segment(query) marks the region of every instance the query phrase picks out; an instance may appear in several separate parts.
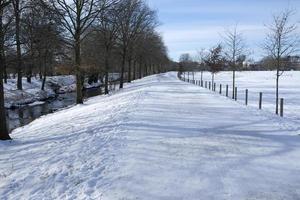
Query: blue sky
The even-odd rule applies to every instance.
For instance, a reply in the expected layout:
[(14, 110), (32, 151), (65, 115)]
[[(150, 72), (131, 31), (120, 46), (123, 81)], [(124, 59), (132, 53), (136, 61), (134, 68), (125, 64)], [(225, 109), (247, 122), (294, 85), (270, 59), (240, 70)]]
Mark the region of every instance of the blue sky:
[(260, 47), (263, 42), (266, 32), (265, 24), (270, 23), (273, 14), (288, 8), (296, 9), (297, 13), (293, 17), (293, 21), (300, 22), (300, 0), (148, 0), (150, 7), (158, 10), (158, 15), (161, 25), (158, 30), (162, 34), (169, 51), (169, 56), (174, 60), (178, 60), (181, 53), (189, 53), (193, 54), (203, 48), (209, 48), (221, 41), (221, 36), (225, 29), (238, 24), (238, 28), (244, 35), (248, 47), (252, 52), (250, 56), (255, 59), (261, 58), (264, 54)]

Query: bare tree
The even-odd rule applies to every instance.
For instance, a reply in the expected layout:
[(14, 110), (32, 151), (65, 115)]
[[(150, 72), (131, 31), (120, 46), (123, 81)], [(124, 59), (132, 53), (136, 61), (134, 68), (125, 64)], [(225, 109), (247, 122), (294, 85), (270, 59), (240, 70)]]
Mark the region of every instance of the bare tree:
[(76, 101), (79, 105), (83, 103), (83, 95), (82, 91), (83, 87), (83, 81), (84, 77), (81, 71), (81, 44), (84, 37), (89, 28), (99, 15), (102, 12), (110, 6), (115, 0), (75, 0), (71, 1), (63, 0), (51, 0), (53, 6), (55, 10), (61, 17), (63, 25), (70, 35), (69, 39), (70, 43), (74, 49), (75, 57), (76, 84), (77, 88), (77, 96)]
[(115, 12), (115, 7), (110, 7), (112, 8), (108, 9), (101, 14), (99, 20), (100, 23), (97, 29), (100, 33), (102, 37), (102, 41), (104, 48), (104, 55), (105, 75), (105, 94), (109, 93), (108, 85), (109, 77), (109, 71), (111, 64), (110, 59), (111, 61), (112, 51), (113, 49), (116, 44), (117, 34), (118, 28), (116, 18), (114, 14), (116, 11)]
[[(154, 74), (159, 73), (164, 70), (163, 69), (163, 65), (168, 61), (167, 54), (167, 49), (164, 44), (163, 41), (162, 37), (157, 33), (155, 31), (151, 32), (150, 31), (146, 31), (139, 35), (143, 35), (135, 42), (135, 47), (133, 52), (134, 54), (134, 65), (133, 72), (134, 78), (137, 69), (135, 65), (142, 60), (143, 60), (143, 64), (147, 63), (149, 63), (143, 66), (145, 66), (144, 71), (150, 72), (150, 74)], [(141, 63), (140, 68), (139, 72), (141, 69)], [(141, 60), (139, 59), (142, 58)]]
[(215, 74), (222, 70), (223, 65), (222, 50), (222, 46), (220, 44), (215, 47), (211, 48), (208, 55), (204, 58), (204, 61), (209, 68), (212, 75), (212, 85), (214, 85), (214, 82)]
[(148, 30), (152, 30), (157, 24), (155, 12), (150, 9), (142, 0), (124, 0), (119, 3), (115, 14), (117, 17), (117, 21), (119, 29), (118, 33), (119, 37), (118, 38), (121, 51), (122, 60), (121, 65), (120, 84), (120, 88), (123, 88), (124, 81), (124, 77), (126, 61), (129, 61), (128, 66), (128, 81), (131, 82), (131, 68), (132, 50), (134, 46), (134, 43), (138, 37), (142, 32), (146, 32)]
[(4, 50), (1, 52), (3, 53), (2, 57), (2, 61), (4, 73), (4, 83), (7, 83), (8, 76), (7, 73), (7, 65), (6, 56), (6, 52), (11, 45), (12, 41), (12, 35), (11, 33), (12, 29), (11, 25), (13, 20), (11, 9), (11, 6), (9, 6), (5, 9), (3, 10), (2, 19), (2, 29), (3, 37), (1, 38), (1, 42), (3, 46)]
[[(224, 44), (225, 56), (232, 70), (232, 87), (235, 88), (236, 69), (237, 71), (238, 69), (239, 65), (238, 59), (243, 55), (245, 55), (246, 51), (246, 47), (244, 38), (242, 33), (238, 31), (237, 24), (234, 28), (226, 30), (224, 35), (222, 36), (224, 40)], [(235, 91), (233, 88), (232, 93), (232, 97), (234, 100), (235, 95)]]
[(267, 26), (269, 30), (269, 32), (265, 38), (264, 49), (268, 55), (275, 61), (276, 71), (276, 109), (275, 111), (277, 115), (279, 112), (279, 80), (280, 76), (284, 73), (285, 68), (284, 59), (289, 56), (298, 51), (299, 43), (299, 38), (296, 33), (297, 27), (296, 23), (290, 23), (291, 18), (294, 14), (292, 10), (286, 10), (282, 12), (273, 16), (273, 22)]
[[(4, 103), (4, 96), (3, 77), (4, 71), (3, 60), (3, 56), (4, 46), (2, 42), (0, 44), (0, 140), (7, 140), (11, 139), (9, 135), (7, 126), (6, 121), (6, 117)], [(4, 8), (9, 5), (10, 1), (8, 0), (0, 0), (0, 41), (2, 41), (4, 36), (2, 24), (2, 19)]]
[(188, 78), (189, 80), (190, 70), (191, 70), (190, 67), (192, 62), (192, 58), (189, 53), (184, 53), (180, 55), (179, 62), (181, 70), (184, 72), (184, 75), (187, 70), (188, 72)]
[(203, 72), (205, 69), (205, 59), (207, 55), (206, 51), (204, 50), (206, 49), (202, 49), (196, 53), (199, 55), (196, 56), (196, 60), (198, 61), (200, 69), (201, 75), (201, 79), (200, 77), (201, 84), (203, 81)]
[(15, 38), (16, 44), (17, 62), (17, 72), (18, 76), (17, 81), (17, 88), (20, 90), (22, 90), (22, 77), (23, 71), (22, 60), (21, 41), (21, 18), (22, 12), (24, 8), (25, 2), (22, 0), (12, 0), (13, 9), (15, 21)]

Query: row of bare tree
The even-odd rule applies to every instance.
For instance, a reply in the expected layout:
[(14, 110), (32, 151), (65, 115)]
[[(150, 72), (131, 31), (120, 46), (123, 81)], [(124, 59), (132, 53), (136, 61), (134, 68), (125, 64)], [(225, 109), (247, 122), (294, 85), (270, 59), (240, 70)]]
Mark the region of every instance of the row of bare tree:
[[(249, 52), (248, 48), (246, 46), (245, 39), (241, 31), (238, 30), (236, 25), (232, 30), (226, 30), (225, 34), (222, 37), (223, 43), (216, 45), (208, 50), (202, 50), (198, 53), (197, 62), (193, 61), (192, 57), (188, 54), (181, 55), (180, 60), (181, 71), (199, 69), (200, 65), (201, 75), (201, 79), (202, 81), (203, 71), (206, 70), (210, 71), (212, 75), (212, 84), (214, 81), (215, 74), (225, 69), (232, 71), (232, 88), (236, 87), (236, 71), (241, 69)], [(266, 53), (268, 59), (273, 67), (276, 71), (276, 108), (275, 112), (278, 116), (279, 110), (279, 81), (281, 76), (291, 62), (288, 62), (289, 58), (295, 56), (299, 51), (300, 39), (297, 24), (292, 22), (291, 18), (295, 14), (295, 10), (286, 10), (273, 16), (273, 20), (271, 24), (267, 25), (268, 31), (264, 42), (262, 46), (263, 49)], [(235, 91), (233, 88), (232, 93), (232, 98), (235, 98)]]
[(22, 90), (22, 78), (27, 76), (27, 81), (31, 83), (31, 76), (38, 74), (42, 82), (42, 89), (44, 89), (47, 75), (52, 75), (58, 66), (74, 66), (72, 73), (76, 76), (77, 94), (76, 103), (83, 103), (83, 83), (86, 76), (104, 77), (105, 93), (108, 94), (109, 73), (119, 73), (120, 88), (123, 88), (124, 82), (133, 80), (151, 74), (166, 71), (170, 62), (167, 55), (167, 50), (160, 35), (156, 32), (156, 28), (159, 24), (156, 13), (147, 4), (144, 0), (0, 0), (0, 57), (1, 61), (0, 72), (0, 139), (10, 139), (6, 125), (4, 105), (4, 98), (3, 81), (7, 81), (8, 68), (17, 75), (17, 89)]

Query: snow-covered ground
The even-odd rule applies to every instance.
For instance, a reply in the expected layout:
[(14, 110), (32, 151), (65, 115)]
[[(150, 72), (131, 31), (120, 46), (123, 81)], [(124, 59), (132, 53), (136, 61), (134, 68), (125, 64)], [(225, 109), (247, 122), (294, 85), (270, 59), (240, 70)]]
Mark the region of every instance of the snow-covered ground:
[(20, 105), (34, 103), (32, 102), (44, 100), (55, 96), (55, 93), (53, 89), (47, 85), (46, 84), (45, 89), (43, 92), (41, 89), (42, 81), (34, 78), (32, 79), (32, 83), (28, 83), (25, 77), (22, 81), (23, 85), (23, 90), (17, 90), (16, 85), (17, 80), (15, 79), (8, 79), (8, 83), (4, 84), (5, 108), (16, 107)]
[[(21, 105), (34, 103), (35, 102), (45, 100), (55, 96), (56, 93), (60, 94), (74, 92), (76, 89), (76, 81), (75, 77), (71, 75), (65, 76), (57, 76), (47, 77), (44, 91), (41, 90), (42, 80), (36, 78), (32, 78), (32, 83), (28, 83), (24, 77), (22, 81), (23, 83), (23, 91), (17, 90), (16, 83), (17, 79), (8, 79), (8, 83), (4, 84), (5, 104), (5, 108), (17, 107)], [(84, 87), (87, 88), (99, 87), (101, 84), (100, 80), (99, 82), (90, 84), (86, 82), (84, 83)]]
[(175, 72), (148, 77), (128, 85), (124, 89), (111, 95), (95, 97), (80, 105), (45, 116), (24, 127), (14, 130), (11, 136), (15, 139), (11, 142), (0, 142), (0, 199), (80, 199), (123, 200), (140, 199), (191, 200), (195, 199), (262, 200), (291, 200), (300, 199), (300, 124), (276, 116), (266, 111), (260, 111), (252, 107), (247, 107), (205, 89), (178, 80)]
[[(236, 85), (238, 88), (238, 98), (241, 103), (244, 103), (245, 99), (245, 90), (248, 89), (249, 91), (249, 102), (250, 106), (258, 108), (259, 92), (263, 92), (263, 109), (267, 110), (270, 112), (275, 113), (275, 109), (276, 101), (275, 97), (276, 75), (276, 71), (247, 71), (245, 72), (237, 72), (236, 77)], [(300, 122), (300, 71), (286, 71), (280, 78), (280, 87), (279, 91), (280, 95), (280, 98), (284, 98), (284, 113), (286, 117), (292, 120), (296, 120)], [(225, 93), (225, 85), (228, 84), (230, 89), (230, 95), (232, 91), (232, 72), (221, 72), (215, 75), (215, 81), (217, 85), (217, 89), (219, 92), (219, 84), (223, 84), (223, 96)], [(207, 72), (204, 72), (204, 81), (211, 81), (211, 73)], [(200, 80), (201, 74), (200, 72), (195, 75), (197, 80)]]

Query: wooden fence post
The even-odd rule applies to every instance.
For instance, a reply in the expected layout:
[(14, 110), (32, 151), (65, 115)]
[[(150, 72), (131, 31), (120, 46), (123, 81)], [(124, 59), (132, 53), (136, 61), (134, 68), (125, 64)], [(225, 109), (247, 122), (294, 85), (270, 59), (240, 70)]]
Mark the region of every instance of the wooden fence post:
[(282, 97), (280, 100), (280, 116), (283, 117), (284, 104), (284, 100)]
[(209, 82), (209, 90), (211, 90), (211, 82)]
[(207, 88), (207, 81), (205, 81), (205, 88)]
[(235, 101), (237, 101), (237, 93), (238, 89), (239, 88), (235, 87)]
[(259, 94), (259, 109), (262, 109), (262, 101), (263, 93), (261, 91)]
[(245, 94), (245, 105), (248, 105), (248, 89), (246, 89)]
[(220, 84), (220, 87), (219, 94), (222, 94), (222, 84)]
[(201, 80), (201, 87), (203, 87), (203, 80)]
[(216, 91), (216, 83), (214, 83), (214, 91)]
[(226, 86), (226, 97), (228, 97), (228, 88), (229, 88), (227, 84)]

